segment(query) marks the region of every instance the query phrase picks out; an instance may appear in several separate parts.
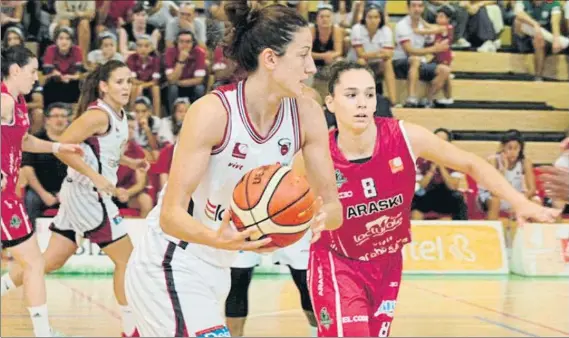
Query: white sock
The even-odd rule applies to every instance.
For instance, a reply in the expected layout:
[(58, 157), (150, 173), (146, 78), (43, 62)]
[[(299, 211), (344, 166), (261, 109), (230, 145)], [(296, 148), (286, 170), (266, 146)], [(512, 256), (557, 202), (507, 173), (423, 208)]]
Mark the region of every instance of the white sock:
[(310, 337), (318, 337), (318, 328), (316, 327), (310, 326)]
[(34, 334), (37, 337), (51, 337), (51, 331), (48, 316), (47, 304), (42, 305), (28, 308), (33, 326)]
[(9, 291), (16, 288), (15, 284), (13, 282), (8, 273), (5, 273), (1, 278), (0, 282), (1, 296), (3, 296)]
[(134, 316), (129, 306), (128, 305), (124, 306), (119, 305), (121, 311), (122, 317), (123, 331), (126, 335), (130, 335), (133, 334), (136, 328)]

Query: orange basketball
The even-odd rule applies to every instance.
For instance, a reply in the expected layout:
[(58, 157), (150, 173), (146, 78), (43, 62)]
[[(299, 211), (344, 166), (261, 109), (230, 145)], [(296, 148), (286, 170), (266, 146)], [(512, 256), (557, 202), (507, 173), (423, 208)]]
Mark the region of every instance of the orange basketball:
[(300, 240), (309, 228), (310, 222), (314, 215), (313, 205), (315, 197), (306, 179), (292, 173), (290, 167), (275, 164), (256, 168), (246, 173), (236, 186), (233, 192), (230, 211), (232, 221), (240, 231), (252, 226), (257, 227), (258, 231), (249, 239), (256, 240), (269, 236), (273, 240), (267, 247), (286, 247)]

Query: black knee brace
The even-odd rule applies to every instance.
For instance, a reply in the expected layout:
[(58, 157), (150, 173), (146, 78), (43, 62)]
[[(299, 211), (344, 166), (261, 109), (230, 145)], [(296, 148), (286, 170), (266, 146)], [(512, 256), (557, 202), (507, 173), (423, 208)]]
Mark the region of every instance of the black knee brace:
[(254, 268), (231, 268), (231, 288), (226, 300), (225, 309), (226, 317), (235, 318), (247, 317), (248, 313), (248, 291), (250, 283), (252, 279)]
[(307, 284), (307, 270), (296, 270), (289, 266), (290, 271), (294, 282), (299, 290), (301, 301), (301, 303), (303, 310), (313, 312), (313, 308), (312, 305)]

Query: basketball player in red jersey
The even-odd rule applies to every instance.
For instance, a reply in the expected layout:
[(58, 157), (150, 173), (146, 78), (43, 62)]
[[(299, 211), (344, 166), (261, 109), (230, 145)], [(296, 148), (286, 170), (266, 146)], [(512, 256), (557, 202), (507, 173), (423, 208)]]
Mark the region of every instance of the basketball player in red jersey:
[[(45, 271), (50, 272), (61, 267), (77, 250), (77, 237), (83, 237), (98, 245), (101, 249), (114, 262), (114, 286), (115, 296), (120, 307), (123, 321), (123, 336), (137, 336), (136, 326), (124, 293), (124, 272), (132, 249), (132, 245), (118, 208), (112, 200), (112, 196), (116, 194), (117, 172), (119, 163), (135, 168), (147, 165), (143, 160), (135, 160), (124, 156), (124, 149), (128, 139), (128, 126), (126, 114), (123, 108), (128, 103), (131, 90), (131, 70), (121, 61), (111, 60), (90, 73), (84, 81), (75, 119), (59, 139), (80, 144), (84, 152), (83, 157), (72, 154), (57, 154), (58, 158), (69, 167), (60, 192), (60, 208), (50, 227), (52, 233), (48, 246), (43, 255), (45, 262)], [(14, 269), (2, 279), (10, 279), (14, 285), (19, 286), (24, 282), (21, 269)]]
[[(306, 160), (307, 176), (322, 205), (311, 225), (316, 240), (323, 228), (335, 229), (342, 224), (341, 207), (334, 182), (333, 167), (329, 152), (324, 114), (316, 102), (303, 96), (303, 82), (317, 70), (311, 55), (312, 38), (307, 21), (294, 11), (279, 4), (252, 10), (245, 0), (227, 2), (225, 10), (233, 28), (227, 30), (225, 53), (249, 74), (246, 80), (220, 87), (192, 104), (185, 118), (176, 148), (168, 181), (156, 207), (147, 217), (148, 230), (142, 241), (136, 245), (129, 261), (125, 283), (128, 299), (134, 311), (141, 336), (199, 336), (209, 337), (230, 335), (221, 309), (230, 288), (230, 268), (239, 250), (254, 251), (269, 243), (270, 238), (253, 241), (246, 241), (253, 231), (252, 227), (240, 233), (230, 225), (227, 209), (235, 186), (247, 171), (263, 165), (292, 162), (293, 154), (302, 149)], [(213, 214), (208, 206), (212, 206), (217, 211)]]
[[(57, 334), (50, 329), (46, 300), (46, 294), (44, 276), (44, 262), (35, 233), (35, 226), (31, 224), (24, 210), (24, 206), (16, 191), (23, 151), (38, 153), (83, 153), (78, 145), (54, 143), (39, 139), (27, 133), (30, 124), (24, 95), (28, 94), (37, 80), (38, 60), (32, 52), (23, 46), (14, 46), (2, 51), (1, 68), (2, 79), (1, 88), (1, 173), (2, 177), (1, 194), (1, 246), (9, 250), (22, 272), (25, 296), (32, 322), (35, 336), (42, 337), (50, 336)], [(1, 290), (2, 296), (10, 289), (15, 288), (14, 284), (6, 281), (2, 277)]]
[(560, 211), (542, 207), (529, 201), (510, 186), (500, 173), (482, 159), (441, 140), (425, 128), (394, 119), (373, 117), (376, 106), (374, 74), (368, 67), (342, 61), (332, 68), (326, 105), (336, 116), (338, 127), (330, 132), (330, 148), (335, 168), (337, 186), (344, 213), (344, 223), (340, 229), (323, 232), (320, 240), (311, 246), (308, 280), (315, 313), (319, 323), (319, 336), (330, 337), (350, 336), (385, 337), (389, 335), (402, 274), (402, 247), (411, 241), (410, 228), (410, 209), (415, 187), (415, 159), (420, 157), (470, 175), (514, 206), (520, 221), (528, 219), (543, 222), (553, 222)]

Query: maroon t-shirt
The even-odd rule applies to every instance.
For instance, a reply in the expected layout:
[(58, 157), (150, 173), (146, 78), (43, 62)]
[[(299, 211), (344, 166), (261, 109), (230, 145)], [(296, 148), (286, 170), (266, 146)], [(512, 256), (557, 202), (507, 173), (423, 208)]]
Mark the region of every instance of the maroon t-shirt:
[[(197, 46), (192, 49), (188, 58), (185, 63), (180, 80), (190, 79), (197, 77), (204, 77), (206, 74), (206, 52), (201, 46)], [(166, 50), (164, 60), (165, 58), (165, 64), (166, 74), (173, 72), (177, 62), (179, 55), (179, 51), (177, 47), (171, 47)]]
[[(120, 165), (117, 171), (117, 187), (127, 189), (133, 186), (136, 182), (136, 172), (132, 169), (124, 165)], [(145, 158), (145, 154), (143, 148), (138, 145), (135, 140), (131, 140), (127, 143), (124, 155), (134, 159), (141, 159)]]
[(126, 62), (129, 68), (132, 72), (136, 79), (141, 81), (146, 82), (160, 79), (160, 56), (148, 55), (145, 61), (140, 55), (136, 54), (131, 54), (128, 58)]
[(46, 49), (43, 59), (43, 66), (44, 74), (48, 74), (54, 69), (59, 71), (62, 75), (73, 74), (83, 69), (83, 63), (82, 52), (79, 46), (73, 45), (67, 54), (61, 54), (57, 46), (53, 44)]

